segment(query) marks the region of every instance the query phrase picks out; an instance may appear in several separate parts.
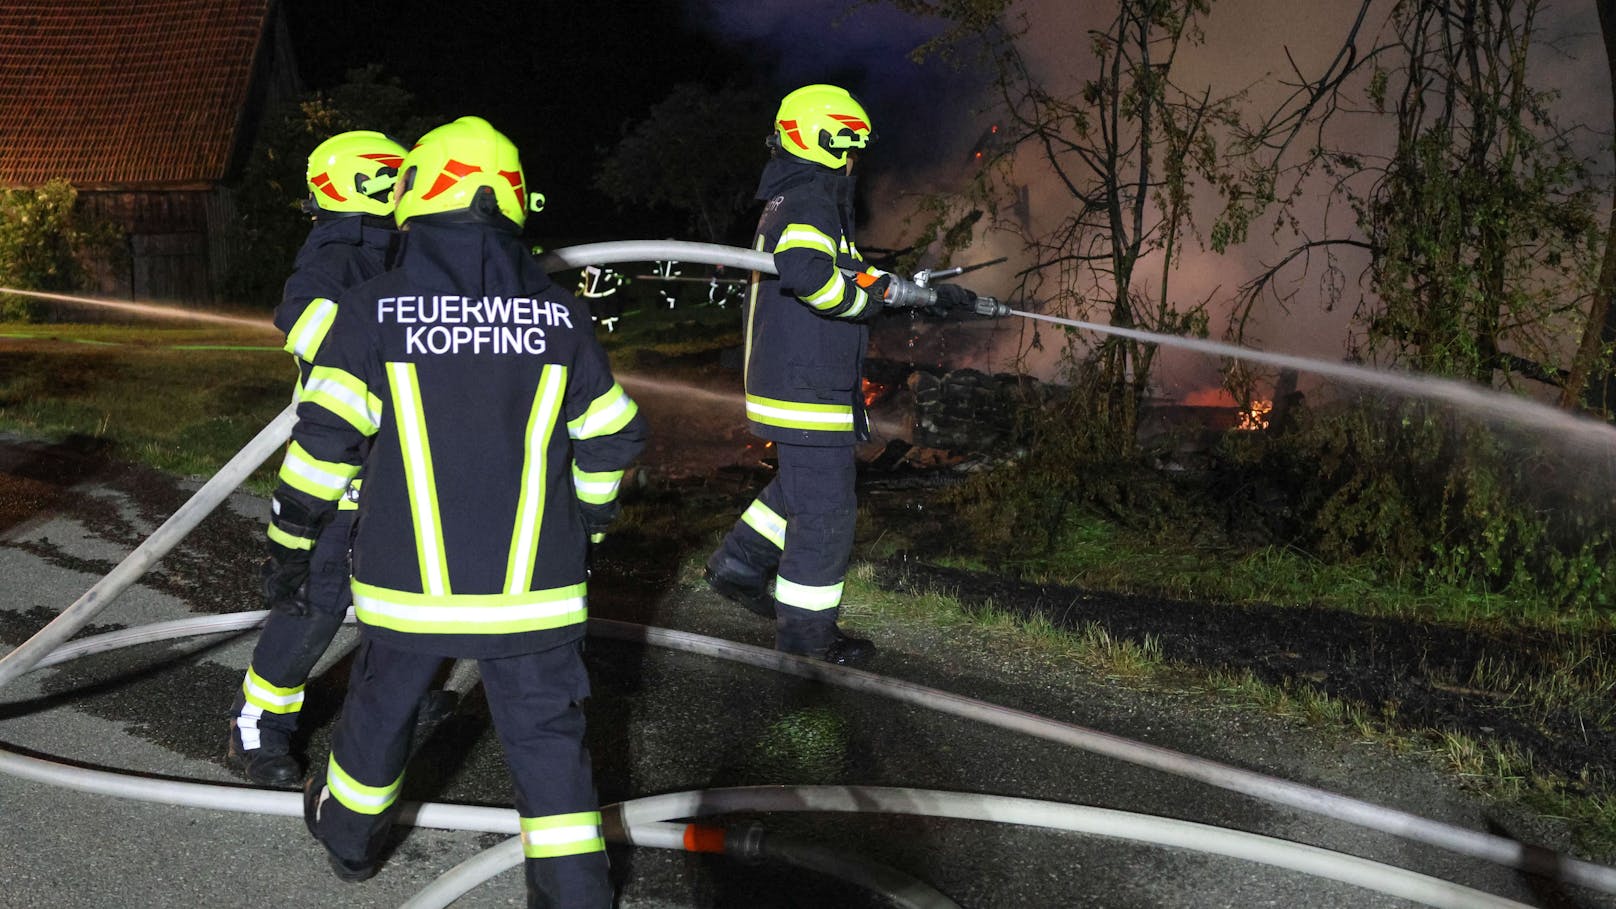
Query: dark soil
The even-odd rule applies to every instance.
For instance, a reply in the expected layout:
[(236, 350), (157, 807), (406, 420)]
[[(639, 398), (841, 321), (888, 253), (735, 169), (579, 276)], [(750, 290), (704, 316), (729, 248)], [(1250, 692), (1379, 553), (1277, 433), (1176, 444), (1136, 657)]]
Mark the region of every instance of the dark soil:
[[(1295, 689), (1309, 689), (1353, 705), (1403, 731), (1452, 731), (1483, 742), (1510, 743), (1530, 754), (1537, 772), (1559, 775), (1574, 783), (1616, 780), (1616, 730), (1568, 706), (1523, 705), (1505, 692), (1479, 690), (1466, 684), (1480, 664), (1510, 667), (1513, 678), (1541, 678), (1568, 671), (1563, 655), (1574, 648), (1566, 637), (1545, 632), (1490, 631), (1419, 621), (1367, 616), (1330, 608), (1199, 602), (1026, 582), (1010, 576), (942, 567), (913, 552), (877, 563), (877, 584), (901, 593), (941, 592), (959, 600), (968, 612), (992, 610), (1027, 620), (1040, 615), (1059, 628), (1079, 630), (1092, 623), (1116, 640), (1143, 644), (1147, 636), (1157, 642), (1166, 662), (1202, 671), (1248, 671), (1265, 683)], [(879, 515), (876, 524), (898, 527), (924, 552), (958, 552), (957, 523), (926, 489), (937, 481), (896, 475), (874, 478), (862, 500)], [(1577, 642), (1596, 653), (1595, 662), (1608, 663), (1616, 654), (1616, 639)]]

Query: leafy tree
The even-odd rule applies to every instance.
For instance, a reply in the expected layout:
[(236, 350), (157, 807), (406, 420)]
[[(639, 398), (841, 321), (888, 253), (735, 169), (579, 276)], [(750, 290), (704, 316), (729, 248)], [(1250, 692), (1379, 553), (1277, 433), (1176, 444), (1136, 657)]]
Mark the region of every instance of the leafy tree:
[[(1593, 180), (1568, 131), (1554, 120), (1552, 94), (1536, 86), (1528, 65), (1542, 0), (1398, 0), (1387, 12), (1384, 43), (1356, 60), (1362, 79), (1332, 81), (1313, 127), (1317, 142), (1288, 171), (1279, 220), (1303, 238), (1280, 262), (1247, 286), (1243, 306), (1274, 290), (1280, 269), (1323, 250), (1326, 257), (1321, 286), (1327, 305), (1340, 301), (1350, 283), (1338, 257), (1344, 248), (1363, 256), (1351, 349), (1360, 357), (1487, 385), (1566, 381), (1564, 340), (1574, 331), (1597, 280), (1599, 225), (1594, 214)], [(1590, 467), (1540, 441), (1505, 437), (1495, 428), (1420, 403), (1372, 400), (1304, 418), (1299, 429), (1282, 440), (1246, 439), (1265, 454), (1252, 476), (1287, 483), (1287, 511), (1297, 523), (1290, 540), (1330, 560), (1367, 559), (1386, 573), (1545, 597), (1576, 605), (1596, 604), (1610, 595), (1604, 569), (1611, 551), (1608, 494), (1586, 481)], [(1346, 230), (1327, 217), (1322, 237), (1308, 236), (1289, 206), (1310, 190), (1351, 215)], [(1329, 123), (1340, 110), (1390, 127), (1380, 147), (1359, 121), (1347, 137)], [(1579, 481), (1557, 485), (1548, 478), (1576, 475)]]
[[(1292, 95), (1253, 120), (1240, 97), (1221, 100), (1174, 88), (1173, 50), (1194, 37), (1206, 4), (1115, 0), (1116, 20), (1091, 36), (1099, 73), (1062, 94), (1036, 83), (1008, 31), (993, 45), (1010, 143), (989, 171), (1010, 184), (1036, 166), (1055, 176), (1073, 204), (1054, 230), (1022, 234), (1034, 256), (1023, 290), (1109, 322), (1168, 331), (1197, 328), (1198, 305), (1171, 306), (1172, 265), (1185, 238), (1198, 237), (1189, 206), (1195, 192), (1215, 189), (1223, 206), (1205, 238), (1214, 251), (1241, 245), (1260, 218), (1297, 232), (1297, 248), (1247, 287), (1233, 324), (1237, 333), (1257, 295), (1272, 293), (1288, 304), (1296, 290), (1275, 290), (1282, 269), (1324, 249), (1326, 300), (1339, 300), (1349, 284), (1335, 255), (1348, 248), (1364, 258), (1355, 345), (1359, 355), (1485, 382), (1524, 376), (1558, 381), (1562, 341), (1591, 283), (1596, 234), (1587, 170), (1526, 68), (1540, 0), (1402, 0), (1388, 5), (1382, 43), (1361, 53), (1356, 41), (1370, 7), (1363, 3), (1339, 54), (1317, 74), (1292, 73)], [(1610, 591), (1603, 569), (1611, 554), (1608, 497), (1532, 493), (1545, 474), (1574, 475), (1574, 459), (1536, 451), (1437, 409), (1375, 399), (1350, 408), (1304, 409), (1288, 434), (1240, 434), (1261, 456), (1237, 487), (1284, 488), (1272, 542), (1300, 546), (1330, 561), (1364, 560), (1387, 573), (1491, 590), (1532, 591), (1568, 604), (1599, 603)], [(1062, 544), (1076, 509), (1098, 512), (1133, 526), (1208, 529), (1204, 511), (1223, 494), (1218, 488), (1162, 490), (1164, 475), (1131, 458), (1126, 406), (1148, 375), (1149, 346), (1101, 343), (1072, 357), (1070, 394), (1024, 414), (1028, 454), (1011, 469), (984, 473), (958, 495), (985, 538)], [(954, 13), (960, 28), (993, 35), (1007, 6), (987, 0), (913, 0), (907, 8)], [(938, 237), (961, 207), (992, 207), (996, 194), (985, 179), (962, 204), (938, 208)], [(1329, 203), (1322, 236), (1312, 237), (1301, 207), (1321, 194)], [(1135, 284), (1144, 266), (1159, 270), (1152, 296)], [(1336, 116), (1344, 111), (1358, 118), (1347, 135)], [(1387, 124), (1384, 134), (1366, 132), (1361, 120)]]
[(1540, 0), (1405, 0), (1393, 13), (1402, 65), (1372, 75), (1371, 101), (1397, 118), (1397, 144), (1369, 195), (1354, 201), (1375, 254), (1372, 275), (1377, 298), (1359, 309), (1367, 344), (1427, 372), (1461, 376), (1490, 386), (1495, 372), (1558, 381), (1559, 342), (1592, 282), (1584, 267), (1598, 234), (1586, 168), (1548, 109), (1553, 96), (1531, 85), (1526, 62), (1541, 5)]
[[(1367, 109), (1341, 97), (1344, 79), (1331, 83), (1332, 104), (1316, 125), (1318, 141), (1291, 174), (1291, 190), (1280, 202), (1289, 206), (1308, 193), (1326, 193), (1331, 211), (1345, 207), (1352, 223), (1344, 234), (1327, 222), (1324, 237), (1309, 236), (1289, 211), (1278, 218), (1303, 238), (1281, 261), (1246, 286), (1239, 314), (1266, 292), (1288, 303), (1298, 284), (1277, 281), (1282, 269), (1323, 250), (1326, 257), (1320, 285), (1326, 305), (1335, 305), (1351, 284), (1338, 257), (1343, 248), (1361, 253), (1366, 291), (1355, 304), (1355, 355), (1491, 385), (1522, 377), (1562, 384), (1563, 338), (1576, 322), (1595, 278), (1590, 259), (1598, 238), (1588, 169), (1552, 113), (1553, 94), (1534, 86), (1527, 64), (1542, 0), (1398, 0), (1385, 23), (1389, 41), (1361, 59), (1363, 79), (1350, 84), (1366, 95)], [(1393, 130), (1389, 149), (1375, 149), (1360, 126), (1343, 138), (1324, 123), (1337, 112), (1336, 104), (1351, 105), (1355, 114), (1390, 119)]]
[(231, 269), (225, 280), (225, 295), (240, 301), (276, 305), (296, 252), (307, 235), (309, 220), (299, 207), (307, 196), (306, 167), (308, 154), (320, 142), (334, 134), (355, 129), (377, 130), (392, 136), (406, 146), (433, 124), (415, 113), (415, 97), (396, 80), (385, 76), (378, 65), (350, 71), (343, 83), (327, 91), (313, 92), (268, 114), (235, 190), (237, 217), (232, 234)]
[(597, 188), (621, 207), (655, 205), (687, 216), (689, 231), (711, 242), (727, 242), (739, 217), (752, 203), (758, 170), (766, 157), (762, 147), (770, 117), (770, 104), (758, 91), (736, 88), (713, 89), (688, 82), (676, 86), (642, 118), (625, 125), (618, 143), (606, 156), (594, 181)]
[[(65, 180), (56, 179), (36, 188), (0, 190), (0, 286), (28, 290), (65, 292), (84, 289), (88, 281), (87, 261), (115, 259), (121, 251), (121, 235), (114, 226), (88, 218), (77, 206), (78, 191)], [(12, 319), (32, 319), (42, 311), (40, 305), (28, 298), (12, 295), (0, 295), (0, 317)]]

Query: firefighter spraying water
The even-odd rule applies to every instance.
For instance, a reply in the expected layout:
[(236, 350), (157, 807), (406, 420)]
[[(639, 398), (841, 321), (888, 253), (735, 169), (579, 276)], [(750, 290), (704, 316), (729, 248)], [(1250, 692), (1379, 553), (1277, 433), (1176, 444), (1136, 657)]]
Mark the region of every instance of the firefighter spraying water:
[(854, 239), (854, 166), (875, 138), (871, 118), (859, 101), (841, 87), (816, 83), (793, 91), (781, 101), (768, 142), (771, 153), (755, 197), (765, 203), (752, 248), (771, 255), (775, 278), (754, 273), (746, 304), (744, 365), (745, 411), (753, 434), (776, 445), (779, 472), (752, 502), (705, 565), (705, 578), (714, 591), (775, 622), (775, 649), (845, 665), (866, 663), (876, 650), (871, 642), (844, 634), (836, 623), (856, 525), (855, 444), (869, 439), (869, 418), (862, 392), (869, 320), (884, 310), (916, 310), (942, 317), (953, 310), (1003, 316), (1009, 308), (955, 285), (908, 280), (867, 264)]

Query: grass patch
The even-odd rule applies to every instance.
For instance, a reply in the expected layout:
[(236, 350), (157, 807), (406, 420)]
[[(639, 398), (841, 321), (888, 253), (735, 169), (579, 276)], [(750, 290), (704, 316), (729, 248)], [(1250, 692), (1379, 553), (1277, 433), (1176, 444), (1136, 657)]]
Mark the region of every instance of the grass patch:
[[(193, 478), (212, 474), (286, 406), (297, 373), (290, 357), (280, 350), (220, 349), (226, 346), (271, 346), (274, 332), (173, 329), (95, 325), (0, 326), (0, 334), (27, 336), (0, 338), (0, 428), (53, 442), (77, 435), (113, 442), (115, 456)], [(249, 486), (266, 492), (273, 469), (260, 467)]]
[(646, 306), (627, 309), (614, 331), (597, 333), (601, 343), (613, 356), (614, 365), (629, 368), (656, 365), (664, 360), (711, 354), (721, 349), (742, 344), (742, 309), (738, 306), (719, 307), (711, 305), (695, 305), (669, 310)]
[(1385, 740), (1384, 730), (1360, 707), (1344, 700), (1332, 697), (1305, 683), (1270, 684), (1259, 679), (1248, 670), (1236, 671), (1223, 670), (1205, 674), (1199, 678), (1199, 690), (1216, 695), (1227, 703), (1257, 708), (1271, 714), (1317, 725), (1330, 725), (1344, 729), (1359, 740)]
[[(1608, 781), (1594, 778), (1566, 779), (1536, 768), (1531, 754), (1511, 744), (1443, 730), (1412, 727), (1400, 716), (1395, 702), (1373, 707), (1331, 695), (1302, 678), (1276, 684), (1265, 681), (1248, 669), (1203, 669), (1166, 659), (1159, 642), (1148, 634), (1140, 642), (1117, 637), (1095, 622), (1069, 630), (1054, 626), (1042, 612), (1025, 621), (989, 602), (967, 606), (952, 596), (932, 590), (910, 595), (889, 592), (875, 583), (876, 568), (868, 562), (856, 562), (848, 574), (843, 612), (860, 625), (926, 626), (979, 635), (1058, 673), (1077, 666), (1089, 675), (1139, 689), (1200, 694), (1224, 709), (1253, 710), (1396, 753), (1421, 754), (1483, 796), (1568, 822), (1578, 847), (1597, 861), (1616, 856), (1616, 798), (1610, 797)], [(1545, 679), (1511, 675), (1495, 664), (1483, 664), (1471, 683), (1513, 684), (1512, 698), (1545, 707), (1572, 697), (1593, 701), (1600, 696), (1592, 682), (1567, 689)], [(1567, 661), (1588, 660), (1572, 654)], [(1594, 679), (1601, 674), (1585, 666)]]
[(1176, 539), (1169, 535), (1129, 530), (1094, 515), (1071, 518), (1056, 544), (1020, 559), (989, 562), (975, 554), (957, 554), (942, 562), (973, 570), (1010, 571), (1030, 581), (1126, 593), (1240, 604), (1313, 606), (1379, 617), (1414, 619), (1474, 627), (1536, 628), (1561, 632), (1609, 633), (1612, 617), (1599, 611), (1566, 609), (1525, 592), (1505, 594), (1414, 579), (1384, 579), (1368, 566), (1349, 563), (1327, 563), (1289, 547), (1267, 546), (1250, 551), (1208, 545), (1205, 541)]

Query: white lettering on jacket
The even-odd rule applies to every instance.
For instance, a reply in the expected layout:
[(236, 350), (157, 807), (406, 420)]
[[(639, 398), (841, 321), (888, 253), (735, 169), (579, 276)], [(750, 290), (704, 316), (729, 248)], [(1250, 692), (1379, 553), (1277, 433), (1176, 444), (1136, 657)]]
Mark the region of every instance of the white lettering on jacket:
[(405, 327), (406, 354), (521, 354), (536, 355), (543, 354), (547, 349), (544, 328), (478, 325), (474, 326), (417, 325)]
[(377, 323), (405, 326), (406, 351), (410, 354), (543, 354), (546, 349), (546, 328), (573, 328), (570, 309), (562, 303), (528, 297), (469, 297), (453, 295), (400, 295), (377, 299)]

